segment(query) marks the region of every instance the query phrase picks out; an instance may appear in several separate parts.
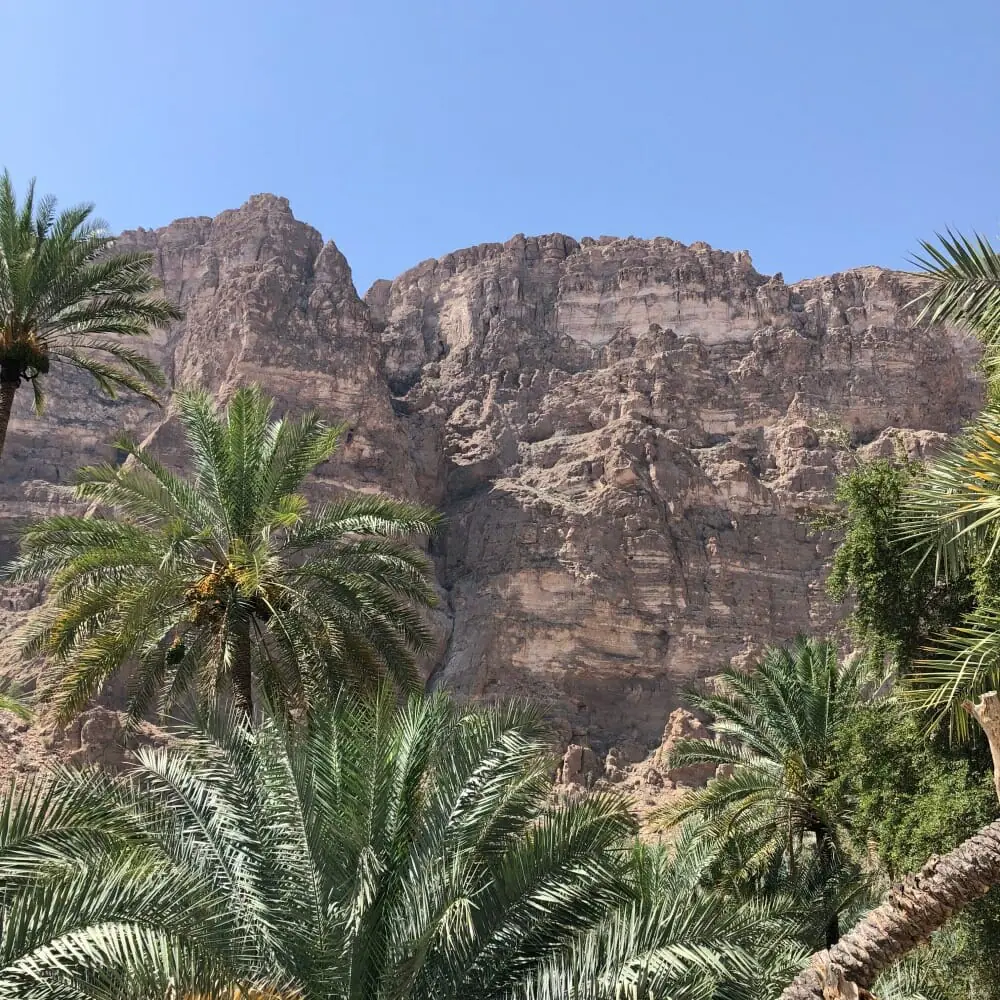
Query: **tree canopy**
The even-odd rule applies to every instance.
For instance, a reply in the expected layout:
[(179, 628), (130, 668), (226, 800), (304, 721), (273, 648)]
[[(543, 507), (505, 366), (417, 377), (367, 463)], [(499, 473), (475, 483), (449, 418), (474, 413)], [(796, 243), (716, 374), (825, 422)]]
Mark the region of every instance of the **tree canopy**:
[(165, 387), (165, 379), (157, 365), (127, 343), (132, 338), (143, 337), (181, 317), (180, 310), (159, 293), (151, 253), (119, 251), (105, 223), (93, 217), (93, 205), (81, 205), (56, 213), (56, 200), (50, 196), (36, 199), (32, 181), (19, 205), (9, 172), (0, 173), (0, 449), (2, 453), (16, 392), (22, 384), (31, 384), (36, 410), (44, 406), (44, 382), (54, 363), (81, 370), (92, 377), (99, 390), (113, 398), (122, 387), (154, 401), (156, 390)]
[(20, 634), (26, 655), (44, 654), (58, 669), (54, 694), (63, 719), (79, 711), (127, 664), (131, 668), (129, 712), (137, 720), (154, 705), (163, 710), (194, 690), (210, 696), (229, 689), (243, 714), (252, 715), (255, 685), (280, 710), (289, 711), (333, 697), (341, 684), (370, 685), (390, 676), (404, 691), (418, 687), (415, 656), (430, 646), (431, 634), (420, 609), (436, 603), (428, 561), (409, 539), (433, 532), (439, 518), (433, 510), (375, 494), (346, 496), (312, 507), (300, 490), (309, 474), (334, 454), (342, 430), (313, 415), (273, 418), (273, 402), (256, 386), (240, 388), (222, 411), (204, 391), (179, 391), (173, 401), (188, 447), (187, 476), (167, 470), (150, 449), (125, 436), (116, 441), (127, 462), (82, 468), (67, 496), (85, 509), (40, 519), (22, 533), (20, 555), (4, 572), (9, 581), (45, 581), (48, 594)]

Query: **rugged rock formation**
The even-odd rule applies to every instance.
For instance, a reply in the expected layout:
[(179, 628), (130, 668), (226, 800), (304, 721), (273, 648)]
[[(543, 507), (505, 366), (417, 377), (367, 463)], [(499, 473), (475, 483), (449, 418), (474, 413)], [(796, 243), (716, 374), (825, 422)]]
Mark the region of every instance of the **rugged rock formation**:
[(664, 835), (668, 831), (661, 814), (665, 807), (675, 804), (690, 790), (703, 785), (722, 770), (710, 765), (672, 766), (670, 755), (680, 741), (689, 738), (705, 739), (711, 736), (710, 729), (686, 708), (677, 708), (670, 714), (658, 745), (650, 754), (645, 746), (632, 743), (611, 747), (603, 759), (589, 747), (572, 743), (566, 748), (556, 775), (557, 791), (563, 795), (575, 797), (591, 790), (601, 791), (613, 788), (628, 795), (645, 834), (652, 838)]
[[(30, 724), (0, 709), (0, 773), (4, 778), (37, 771), (48, 761), (56, 758), (67, 764), (83, 766), (98, 764), (107, 769), (117, 769), (125, 758), (126, 736), (121, 713), (105, 707), (94, 707), (86, 710), (67, 727), (53, 726), (41, 718)], [(144, 722), (136, 731), (129, 734), (127, 744), (130, 749), (165, 745), (169, 738), (166, 732)]]
[[(207, 384), (224, 399), (242, 379), (259, 379), (285, 407), (314, 407), (351, 427), (344, 450), (313, 485), (318, 496), (343, 487), (380, 488), (436, 504), (447, 513), (447, 528), (432, 545), (442, 590), (441, 647), (431, 678), (470, 698), (522, 693), (543, 701), (560, 721), (565, 742), (603, 751), (628, 746), (631, 759), (656, 746), (683, 684), (769, 642), (830, 626), (837, 614), (824, 600), (821, 579), (831, 542), (811, 531), (806, 520), (859, 450), (876, 455), (900, 446), (917, 454), (959, 426), (980, 403), (973, 345), (940, 329), (914, 329), (909, 303), (920, 288), (911, 276), (869, 268), (793, 284), (755, 272), (748, 254), (659, 240), (519, 236), (428, 261), (358, 298), (343, 254), (292, 215), (285, 199), (257, 195), (239, 210), (123, 235), (121, 244), (154, 250), (168, 293), (186, 308), (187, 319), (149, 345), (176, 384)], [(33, 420), (23, 399), (0, 470), (0, 532), (7, 546), (17, 524), (43, 504), (25, 497), (25, 481), (65, 481), (79, 463), (114, 455), (108, 441), (118, 425), (154, 439), (179, 462), (177, 430), (168, 414), (134, 402), (107, 404), (82, 385), (53, 388), (51, 413)], [(8, 622), (36, 598), (8, 596)]]

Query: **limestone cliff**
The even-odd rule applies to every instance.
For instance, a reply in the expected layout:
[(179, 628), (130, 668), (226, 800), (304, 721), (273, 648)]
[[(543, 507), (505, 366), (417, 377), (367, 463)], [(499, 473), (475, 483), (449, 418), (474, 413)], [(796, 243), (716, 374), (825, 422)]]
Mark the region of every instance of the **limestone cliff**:
[[(377, 487), (435, 504), (447, 514), (447, 526), (432, 548), (442, 592), (441, 650), (430, 676), (467, 697), (527, 694), (550, 706), (567, 742), (615, 750), (617, 760), (639, 759), (657, 743), (683, 683), (765, 643), (828, 627), (837, 616), (823, 598), (822, 577), (831, 542), (808, 530), (806, 513), (828, 499), (836, 475), (860, 452), (891, 453), (895, 438), (917, 453), (963, 423), (980, 402), (972, 344), (942, 329), (915, 328), (908, 304), (920, 288), (912, 276), (869, 268), (793, 284), (755, 272), (748, 254), (658, 240), (519, 236), (430, 260), (358, 297), (344, 255), (293, 216), (286, 200), (264, 195), (218, 217), (180, 220), (161, 230), (125, 233), (121, 244), (153, 250), (168, 294), (186, 309), (186, 320), (148, 345), (176, 384), (204, 384), (224, 399), (242, 380), (260, 380), (285, 408), (313, 407), (350, 427), (342, 454), (321, 470), (314, 492)], [(25, 497), (25, 481), (65, 481), (78, 464), (113, 455), (108, 441), (119, 426), (154, 439), (176, 462), (179, 440), (170, 415), (138, 402), (107, 403), (84, 384), (52, 387), (52, 411), (35, 419), (23, 398), (0, 469), (0, 536), (7, 556), (14, 529), (42, 503)], [(38, 595), (8, 594), (8, 623)]]

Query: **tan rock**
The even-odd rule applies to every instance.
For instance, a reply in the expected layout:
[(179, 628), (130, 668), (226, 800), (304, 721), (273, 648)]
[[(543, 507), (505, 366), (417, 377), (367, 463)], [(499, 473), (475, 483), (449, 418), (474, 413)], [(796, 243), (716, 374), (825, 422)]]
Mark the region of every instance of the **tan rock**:
[(602, 773), (598, 759), (592, 750), (588, 747), (576, 744), (570, 744), (564, 753), (557, 778), (557, 784), (590, 788)]
[[(861, 454), (880, 453), (889, 427), (918, 455), (960, 426), (981, 404), (973, 343), (946, 330), (914, 328), (910, 303), (920, 286), (914, 277), (870, 267), (793, 284), (755, 272), (749, 256), (661, 238), (576, 240), (556, 234), (473, 247), (425, 262), (358, 298), (343, 254), (293, 217), (286, 200), (262, 194), (235, 211), (122, 235), (121, 246), (153, 250), (169, 295), (186, 307), (187, 320), (151, 339), (149, 347), (176, 383), (205, 384), (225, 399), (242, 380), (259, 379), (285, 409), (312, 407), (350, 427), (346, 446), (309, 488), (316, 498), (344, 488), (381, 489), (439, 505), (448, 520), (432, 547), (443, 600), (436, 626), (440, 648), (426, 665), (432, 681), (471, 699), (524, 694), (546, 705), (570, 742), (602, 754), (630, 743), (653, 752), (684, 684), (767, 643), (829, 628), (839, 617), (819, 585), (831, 545), (805, 523), (809, 509), (828, 501), (835, 478)], [(15, 528), (47, 506), (24, 496), (24, 481), (67, 482), (77, 464), (115, 458), (108, 440), (119, 425), (156, 441), (175, 464), (182, 458), (173, 417), (134, 401), (103, 403), (85, 382), (53, 384), (49, 415), (35, 420), (21, 398), (0, 471), (0, 558), (12, 554)], [(0, 609), (0, 637), (38, 596), (13, 594)], [(10, 646), (0, 649), (0, 671), (13, 668)]]
[(62, 761), (81, 766), (99, 764), (106, 768), (117, 769), (126, 758), (128, 749), (166, 744), (167, 735), (151, 725), (143, 725), (138, 732), (126, 735), (123, 713), (104, 707), (96, 707), (87, 710), (65, 727), (43, 727), (42, 738), (43, 745)]

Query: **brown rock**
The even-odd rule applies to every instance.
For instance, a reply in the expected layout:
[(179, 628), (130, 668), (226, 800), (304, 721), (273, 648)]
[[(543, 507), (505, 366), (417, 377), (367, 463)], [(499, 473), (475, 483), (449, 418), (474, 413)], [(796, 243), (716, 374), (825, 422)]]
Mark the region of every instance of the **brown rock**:
[[(358, 298), (343, 254), (293, 217), (286, 200), (261, 194), (234, 212), (123, 234), (120, 245), (153, 250), (169, 295), (186, 307), (187, 320), (153, 338), (148, 347), (177, 384), (204, 384), (225, 399), (242, 380), (259, 379), (285, 409), (312, 407), (350, 426), (349, 443), (309, 487), (317, 498), (342, 488), (381, 489), (441, 506), (448, 524), (432, 547), (442, 591), (438, 654), (426, 665), (431, 678), (470, 699), (526, 694), (549, 707), (571, 742), (599, 753), (631, 743), (652, 750), (684, 684), (761, 645), (828, 628), (838, 619), (819, 586), (831, 546), (804, 523), (810, 508), (828, 501), (835, 478), (862, 453), (881, 453), (880, 435), (891, 427), (917, 455), (959, 427), (981, 404), (973, 343), (944, 329), (914, 328), (909, 304), (921, 286), (914, 276), (868, 268), (791, 284), (756, 272), (748, 255), (666, 240), (518, 236), (429, 260)], [(137, 402), (105, 403), (83, 382), (52, 385), (52, 408), (38, 421), (21, 398), (0, 473), (0, 558), (11, 554), (16, 526), (48, 507), (24, 496), (24, 481), (66, 482), (78, 464), (115, 457), (108, 441), (117, 426), (152, 437), (175, 464), (183, 459), (172, 415)], [(1, 636), (37, 597), (20, 595), (0, 609)], [(14, 656), (0, 648), (0, 668)]]
[(122, 713), (103, 707), (94, 707), (82, 713), (67, 726), (50, 728), (42, 737), (44, 746), (62, 761), (81, 766), (100, 764), (105, 768), (116, 769), (122, 765), (130, 749), (137, 749), (144, 746), (163, 746), (167, 740), (166, 734), (151, 725), (143, 725), (137, 733), (129, 734), (127, 738)]
[(592, 750), (588, 747), (572, 743), (565, 751), (557, 777), (557, 783), (561, 785), (591, 788), (596, 779), (601, 776), (602, 772), (598, 759)]

